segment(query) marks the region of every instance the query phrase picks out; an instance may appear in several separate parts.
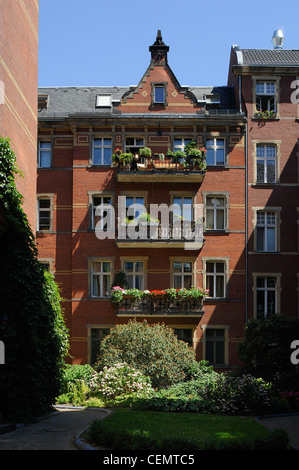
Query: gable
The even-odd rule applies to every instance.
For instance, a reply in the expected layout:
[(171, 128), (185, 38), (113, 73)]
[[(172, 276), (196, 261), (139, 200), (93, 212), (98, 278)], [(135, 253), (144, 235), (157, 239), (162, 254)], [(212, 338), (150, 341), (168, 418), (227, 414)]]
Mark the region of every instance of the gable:
[(176, 113), (194, 113), (200, 109), (195, 96), (189, 89), (189, 87), (182, 87), (179, 83), (169, 66), (167, 60), (167, 53), (170, 48), (163, 43), (160, 30), (158, 33), (155, 43), (149, 48), (151, 52), (151, 63), (137, 86), (131, 89), (123, 95), (121, 102), (117, 109), (123, 113), (165, 113), (169, 114)]

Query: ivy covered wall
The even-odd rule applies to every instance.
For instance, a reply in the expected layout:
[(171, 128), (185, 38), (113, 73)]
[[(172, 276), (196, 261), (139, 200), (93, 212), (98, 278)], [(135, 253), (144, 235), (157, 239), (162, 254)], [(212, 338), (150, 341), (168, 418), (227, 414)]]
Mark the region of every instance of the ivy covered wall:
[(61, 299), (58, 287), (50, 273), (44, 270), (38, 260), (34, 236), (22, 207), (22, 197), (16, 189), (15, 178), (18, 171), (16, 167), (16, 158), (10, 147), (9, 139), (0, 137), (0, 340), (5, 344), (5, 364), (0, 365), (0, 411), (7, 418), (25, 421), (50, 411), (59, 391), (62, 370), (69, 346), (69, 339), (60, 303)]

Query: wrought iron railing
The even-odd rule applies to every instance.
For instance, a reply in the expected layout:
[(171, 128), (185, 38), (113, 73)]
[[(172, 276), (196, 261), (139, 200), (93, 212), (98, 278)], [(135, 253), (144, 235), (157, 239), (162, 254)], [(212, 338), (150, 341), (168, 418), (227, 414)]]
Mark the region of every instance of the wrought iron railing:
[(199, 242), (203, 243), (203, 224), (192, 221), (187, 221), (171, 224), (149, 223), (120, 223), (117, 229), (117, 239), (130, 241), (143, 240), (154, 241), (176, 242), (180, 241), (185, 242)]
[(117, 314), (119, 315), (123, 314), (144, 315), (168, 315), (172, 314), (179, 315), (203, 315), (203, 299), (196, 298), (175, 299), (174, 301), (163, 296), (146, 296), (143, 298), (137, 300), (130, 296), (125, 295), (117, 305)]

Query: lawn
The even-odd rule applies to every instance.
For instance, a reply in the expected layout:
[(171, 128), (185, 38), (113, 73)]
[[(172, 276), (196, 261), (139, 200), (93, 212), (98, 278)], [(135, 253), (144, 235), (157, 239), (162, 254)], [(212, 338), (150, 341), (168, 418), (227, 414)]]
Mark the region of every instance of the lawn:
[[(206, 415), (200, 415), (196, 413), (143, 411), (119, 408), (114, 410), (109, 416), (97, 423), (98, 427), (95, 426), (92, 433), (92, 440), (99, 445), (101, 444), (105, 447), (110, 444), (110, 448), (117, 443), (118, 449), (122, 441), (124, 447), (129, 445), (130, 437), (139, 438), (136, 450), (144, 450), (144, 447), (137, 447), (144, 444), (144, 438), (150, 441), (153, 439), (161, 443), (167, 437), (168, 440), (182, 439), (186, 442), (188, 441), (194, 443), (199, 450), (205, 448), (205, 444), (212, 441), (217, 443), (226, 442), (253, 442), (257, 439), (266, 440), (270, 438), (272, 433), (261, 425), (253, 417)], [(124, 439), (124, 432), (129, 439)], [(170, 448), (163, 450), (172, 450)]]

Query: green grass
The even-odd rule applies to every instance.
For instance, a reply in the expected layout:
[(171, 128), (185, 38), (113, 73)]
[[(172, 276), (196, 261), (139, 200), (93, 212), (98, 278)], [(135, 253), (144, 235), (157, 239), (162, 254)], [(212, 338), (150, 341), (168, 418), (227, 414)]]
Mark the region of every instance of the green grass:
[[(269, 439), (272, 433), (261, 425), (252, 417), (207, 415), (201, 415), (194, 413), (186, 413), (182, 412), (178, 413), (149, 411), (140, 411), (120, 408), (114, 410), (112, 414), (100, 421), (99, 425), (100, 432), (98, 435), (98, 445), (103, 439), (103, 435), (113, 436), (113, 433), (121, 433), (125, 431), (126, 435), (141, 437), (151, 440), (153, 439), (159, 442), (166, 438), (173, 440), (178, 439), (195, 443), (198, 449), (204, 449), (206, 443), (211, 441), (219, 443), (224, 442), (253, 442), (257, 439)], [(95, 429), (93, 435), (94, 442), (96, 442), (95, 435), (99, 430)], [(140, 451), (143, 447), (136, 447)]]

